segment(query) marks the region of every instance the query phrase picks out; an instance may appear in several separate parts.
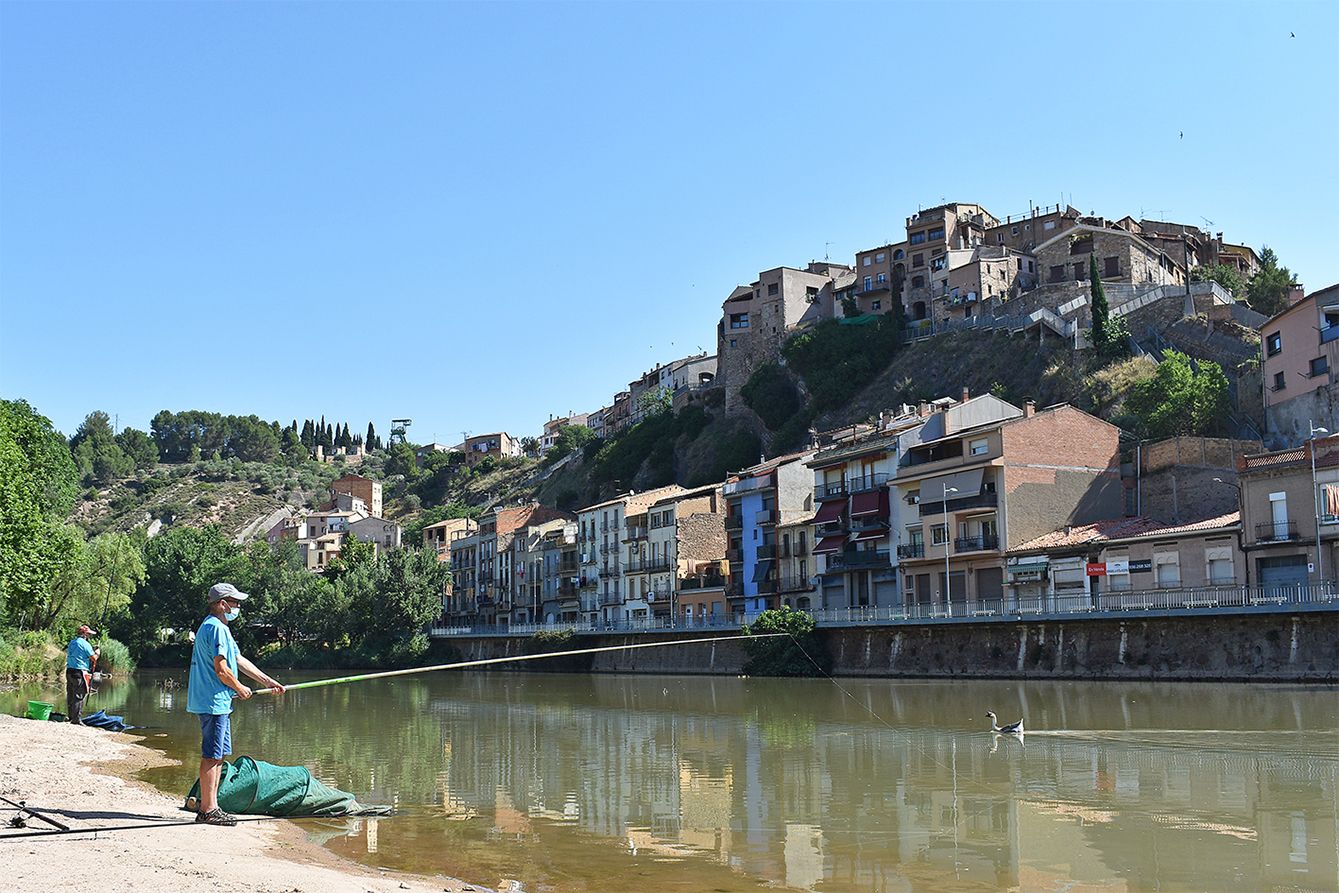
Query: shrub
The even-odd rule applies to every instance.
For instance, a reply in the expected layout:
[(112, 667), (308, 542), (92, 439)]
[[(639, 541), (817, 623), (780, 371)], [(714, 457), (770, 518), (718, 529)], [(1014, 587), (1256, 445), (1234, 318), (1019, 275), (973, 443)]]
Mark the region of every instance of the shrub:
[[(762, 612), (754, 622), (745, 626), (743, 646), (748, 657), (743, 669), (746, 674), (764, 676), (819, 676), (828, 674), (831, 666), (831, 659), (821, 639), (816, 635), (814, 618), (807, 613), (784, 607)], [(779, 633), (784, 635), (768, 638), (754, 638), (761, 633)]]
[(746, 404), (756, 413), (769, 430), (776, 431), (785, 425), (800, 408), (800, 395), (788, 374), (777, 364), (767, 363), (757, 368), (741, 390), (741, 396)]
[(100, 653), (97, 666), (99, 670), (124, 674), (131, 672), (135, 667), (127, 646), (118, 640), (106, 635), (98, 641), (97, 645), (100, 649)]
[(899, 315), (889, 313), (880, 316), (871, 323), (859, 325), (848, 324), (840, 320), (828, 320), (789, 339), (782, 350), (788, 365), (802, 377), (812, 397), (814, 407), (820, 411), (843, 406), (863, 387), (887, 366), (901, 346), (901, 325)]

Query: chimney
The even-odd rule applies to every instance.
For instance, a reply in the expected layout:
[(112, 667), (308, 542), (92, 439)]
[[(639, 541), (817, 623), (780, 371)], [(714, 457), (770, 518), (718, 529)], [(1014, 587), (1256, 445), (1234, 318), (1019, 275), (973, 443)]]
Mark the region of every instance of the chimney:
[(961, 391), (961, 402), (966, 403), (970, 398), (970, 392), (968, 387), (964, 386)]
[(929, 404), (924, 401), (919, 403), (917, 411), (918, 417), (925, 418), (929, 416)]
[(1024, 418), (1029, 418), (1035, 415), (1036, 408), (1036, 404), (1034, 400), (1030, 399), (1025, 402), (1024, 409)]

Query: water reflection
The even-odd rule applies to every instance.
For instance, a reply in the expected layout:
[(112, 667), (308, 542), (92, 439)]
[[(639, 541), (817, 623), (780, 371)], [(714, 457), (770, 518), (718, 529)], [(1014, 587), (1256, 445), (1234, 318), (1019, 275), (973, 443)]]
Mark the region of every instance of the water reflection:
[[(821, 681), (490, 674), (422, 677), (314, 690), (238, 708), (236, 749), (279, 762), (304, 762), (323, 778), (374, 802), (399, 803), (402, 815), (379, 823), (348, 823), (326, 831), (332, 849), (374, 864), (454, 874), (494, 886), (513, 879), (525, 890), (748, 890), (767, 885), (814, 891), (1263, 889), (1326, 890), (1339, 888), (1339, 798), (1339, 695), (1333, 690), (1276, 686), (1077, 683), (843, 681), (847, 694)], [(144, 683), (121, 693), (131, 721), (160, 723), (172, 732), (170, 747), (189, 752), (195, 731), (168, 692)], [(986, 708), (1028, 719), (1026, 739), (992, 736), (983, 717)], [(184, 790), (183, 769), (157, 770), (155, 782)]]

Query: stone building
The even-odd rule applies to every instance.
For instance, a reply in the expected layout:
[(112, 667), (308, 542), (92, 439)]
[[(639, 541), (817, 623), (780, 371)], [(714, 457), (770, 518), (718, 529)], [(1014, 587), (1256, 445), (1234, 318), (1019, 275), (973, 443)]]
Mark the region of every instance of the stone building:
[(1339, 330), (1339, 285), (1333, 285), (1300, 298), (1261, 326), (1263, 397), (1265, 413), (1265, 440), (1271, 446), (1279, 448), (1298, 444), (1310, 436), (1312, 425), (1339, 434)]
[(629, 571), (639, 570), (646, 578), (647, 600), (652, 616), (662, 618), (686, 616), (677, 603), (680, 582), (702, 565), (723, 560), (726, 550), (723, 501), (718, 486), (712, 485), (665, 496), (649, 506), (644, 515), (629, 516), (626, 524), (630, 534), (645, 524), (646, 538), (629, 554)]
[(1079, 211), (1071, 206), (1058, 204), (1053, 206), (1039, 206), (1031, 208), (1027, 214), (1016, 217), (1011, 215), (985, 230), (983, 238), (984, 244), (1008, 248), (1019, 253), (1032, 254), (1040, 243), (1049, 240), (1070, 228), (1081, 215)]
[(1105, 225), (1105, 221), (1095, 218), (1080, 218), (1070, 228), (1037, 246), (1035, 253), (1041, 285), (1055, 285), (1089, 280), (1090, 257), (1096, 256), (1098, 272), (1103, 281), (1149, 285), (1176, 285), (1185, 283), (1186, 269), (1182, 259), (1173, 257), (1127, 230)]
[(461, 447), (467, 465), (473, 466), (487, 458), (509, 458), (520, 457), (522, 453), (519, 441), (504, 431), (467, 437)]
[(804, 269), (781, 267), (762, 272), (753, 284), (735, 288), (723, 304), (717, 335), (717, 376), (724, 388), (725, 409), (729, 412), (742, 408), (739, 392), (757, 367), (780, 359), (782, 346), (795, 329), (816, 323), (827, 316), (831, 305), (830, 290), (834, 278), (852, 273), (850, 267), (826, 262), (812, 262)]

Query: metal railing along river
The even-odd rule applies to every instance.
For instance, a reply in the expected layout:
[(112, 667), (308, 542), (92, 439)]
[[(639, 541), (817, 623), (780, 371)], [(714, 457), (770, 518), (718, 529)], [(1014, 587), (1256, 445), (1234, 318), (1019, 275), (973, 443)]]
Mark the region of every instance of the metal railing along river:
[[(1032, 597), (1005, 597), (919, 604), (809, 609), (818, 626), (893, 625), (908, 623), (962, 623), (1019, 620), (1096, 618), (1122, 618), (1141, 615), (1186, 616), (1199, 614), (1272, 613), (1298, 609), (1339, 611), (1339, 587), (1334, 580), (1319, 583), (1252, 586), (1221, 586), (1105, 591), (1096, 593), (1048, 594)], [(434, 625), (428, 630), (431, 637), (529, 635), (543, 631), (568, 631), (579, 634), (738, 629), (755, 617), (732, 613), (694, 617), (658, 617), (625, 620), (483, 625)]]

